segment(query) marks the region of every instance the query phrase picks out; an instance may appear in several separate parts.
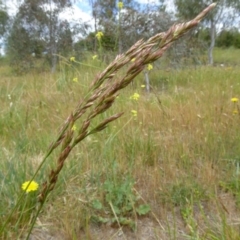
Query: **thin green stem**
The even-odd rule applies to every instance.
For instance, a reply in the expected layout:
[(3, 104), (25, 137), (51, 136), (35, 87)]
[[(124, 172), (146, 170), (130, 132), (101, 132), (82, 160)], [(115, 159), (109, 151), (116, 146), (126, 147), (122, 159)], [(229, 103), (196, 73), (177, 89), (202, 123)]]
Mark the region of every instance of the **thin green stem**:
[[(24, 196), (25, 192), (22, 192), (19, 198), (19, 199), (13, 209), (8, 216), (6, 220), (0, 230), (0, 234), (1, 233), (5, 230), (4, 229), (12, 216), (15, 211), (19, 205), (22, 200)], [(47, 159), (54, 149), (53, 144), (52, 146), (48, 151), (44, 157), (42, 161), (36, 171), (33, 176), (29, 182), (28, 186), (25, 188), (27, 189), (32, 181), (33, 181), (36, 176), (46, 161)], [(61, 132), (58, 137), (58, 139), (59, 139), (67, 127), (69, 123), (68, 122), (65, 127)]]

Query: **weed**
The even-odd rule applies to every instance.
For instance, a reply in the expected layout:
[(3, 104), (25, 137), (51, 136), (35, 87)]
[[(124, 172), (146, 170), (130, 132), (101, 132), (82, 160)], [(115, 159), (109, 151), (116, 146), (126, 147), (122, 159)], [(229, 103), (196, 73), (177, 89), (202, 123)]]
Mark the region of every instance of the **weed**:
[[(41, 74), (29, 74), (23, 77), (3, 74), (1, 93), (2, 108), (0, 121), (1, 143), (0, 153), (1, 161), (1, 181), (0, 222), (4, 239), (19, 239), (22, 231), (28, 231), (38, 217), (39, 221), (33, 226), (61, 229), (71, 239), (81, 239), (80, 231), (87, 231), (91, 240), (91, 220), (119, 226), (127, 225), (134, 228), (139, 220), (146, 221), (139, 216), (147, 216), (149, 224), (160, 223), (155, 229), (165, 230), (165, 221), (171, 211), (181, 210), (180, 219), (178, 215), (169, 222), (171, 239), (195, 239), (199, 237), (213, 239), (237, 239), (237, 229), (228, 225), (232, 220), (228, 217), (217, 218), (206, 217), (210, 223), (206, 226), (196, 226), (197, 220), (193, 210), (196, 205), (206, 201), (210, 203), (207, 192), (217, 197), (216, 186), (220, 179), (236, 196), (239, 184), (235, 174), (233, 183), (228, 184), (229, 176), (238, 168), (227, 165), (222, 159), (239, 156), (239, 119), (232, 112), (234, 106), (230, 101), (232, 97), (238, 97), (240, 87), (238, 83), (239, 69), (233, 66), (232, 70), (208, 66), (165, 72), (154, 68), (150, 76), (156, 82), (160, 79), (168, 88), (161, 92), (162, 85), (156, 84), (155, 94), (145, 94), (140, 87), (140, 83), (133, 85), (131, 89), (122, 90), (140, 71), (150, 63), (150, 59), (143, 59), (129, 51), (130, 57), (122, 61), (120, 57), (101, 74), (97, 73), (101, 65), (99, 60), (90, 58), (85, 62), (88, 66), (75, 62), (66, 61), (69, 65), (55, 75)], [(46, 179), (47, 188), (45, 192), (44, 184), (37, 192), (30, 192), (28, 196), (20, 187), (23, 182), (30, 181), (35, 171), (43, 159), (48, 143), (55, 139), (54, 129), (63, 122), (70, 109), (74, 109), (77, 101), (77, 107), (64, 126), (55, 144), (58, 148), (49, 156), (34, 180), (40, 184)], [(125, 110), (126, 114), (103, 133), (89, 136), (105, 128), (110, 121), (118, 117), (115, 113)], [(45, 208), (41, 210), (36, 200), (39, 195), (43, 196)], [(128, 75), (118, 69), (125, 63), (130, 65)], [(90, 92), (87, 87), (95, 75), (97, 76)], [(144, 204), (134, 189), (144, 193)], [(74, 148), (66, 161), (68, 145)], [(212, 203), (211, 209), (217, 217), (219, 212)], [(73, 144), (85, 137), (85, 141), (78, 145)], [(190, 233), (180, 224), (189, 225)], [(132, 99), (128, 99), (135, 93), (139, 94)], [(116, 101), (118, 89), (121, 93)], [(96, 63), (97, 68), (89, 68)], [(109, 108), (115, 100), (114, 108)], [(95, 92), (96, 102), (92, 100)], [(131, 57), (137, 58), (132, 62)], [(91, 123), (87, 126), (90, 117)], [(161, 104), (156, 99), (157, 95)], [(103, 111), (108, 108), (108, 113)], [(1, 65), (1, 71), (5, 71)]]
[(121, 225), (129, 226), (133, 229), (135, 229), (134, 219), (136, 215), (143, 216), (149, 213), (151, 207), (147, 204), (139, 204), (140, 199), (133, 190), (134, 182), (131, 178), (127, 177), (126, 179), (121, 180), (111, 179), (107, 179), (104, 183), (102, 187), (102, 200), (96, 199), (92, 201), (91, 205), (93, 209), (97, 210), (96, 214), (91, 217), (96, 221), (102, 223), (107, 223), (114, 224), (118, 223)]
[(198, 184), (193, 181), (192, 182), (186, 181), (182, 181), (184, 182), (177, 183), (176, 185), (172, 185), (170, 188), (168, 185), (167, 193), (163, 191), (164, 192), (160, 192), (160, 199), (161, 197), (163, 203), (169, 205), (178, 206), (181, 208), (185, 208), (185, 206), (189, 204), (190, 201), (195, 203), (207, 199), (207, 196), (204, 190), (201, 185)]

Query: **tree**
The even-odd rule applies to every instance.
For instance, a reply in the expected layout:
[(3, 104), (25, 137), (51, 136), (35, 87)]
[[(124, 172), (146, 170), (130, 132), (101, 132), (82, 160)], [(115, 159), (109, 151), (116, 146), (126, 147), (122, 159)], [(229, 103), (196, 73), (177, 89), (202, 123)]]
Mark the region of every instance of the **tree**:
[[(90, 0), (92, 8), (92, 14), (95, 20), (93, 21), (95, 22), (94, 26), (95, 34), (100, 29), (106, 37), (102, 40), (113, 45), (115, 42), (113, 50), (118, 50), (119, 54), (124, 50), (123, 45), (123, 39), (122, 34), (123, 30), (122, 28), (124, 24), (124, 19), (122, 18), (123, 14), (121, 12), (121, 8), (123, 7), (125, 11), (131, 11), (131, 10), (135, 11), (139, 6), (139, 5), (136, 1), (132, 0)], [(97, 48), (97, 41), (95, 41), (95, 52)], [(120, 7), (119, 3), (122, 3), (122, 7)]]
[[(223, 22), (228, 18), (231, 16), (231, 11), (227, 11), (232, 8), (236, 8), (238, 5), (238, 0), (215, 0), (217, 1), (214, 1), (218, 3), (216, 8), (206, 17), (204, 22), (202, 23), (205, 24), (209, 24), (210, 44), (208, 51), (208, 58), (209, 64), (213, 64), (213, 49), (215, 45), (216, 33), (216, 27), (219, 22)], [(174, 0), (177, 9), (178, 17), (182, 18), (185, 20), (190, 19), (207, 6), (213, 2), (210, 0)]]
[(1, 0), (0, 2), (0, 41), (4, 41), (4, 38), (8, 28), (9, 18), (9, 14), (8, 16), (7, 10), (3, 3), (2, 2)]
[(9, 20), (9, 15), (8, 15), (6, 7), (3, 4), (1, 0), (0, 2), (0, 35), (2, 36), (6, 33), (7, 29), (7, 25)]
[(128, 48), (138, 40), (143, 38), (146, 39), (160, 32), (166, 31), (173, 22), (170, 14), (165, 11), (164, 5), (147, 4), (142, 10), (141, 8), (135, 9), (126, 9), (123, 14), (122, 19), (122, 26), (123, 44), (124, 48)]
[(222, 30), (218, 35), (217, 42), (216, 40), (216, 45), (219, 47), (225, 47), (223, 48), (231, 47), (231, 46), (236, 48), (240, 48), (240, 32), (235, 28), (233, 28), (229, 30)]
[[(106, 49), (116, 51), (120, 53), (127, 49), (134, 43), (138, 40), (142, 38), (147, 38), (151, 36), (160, 31), (164, 31), (168, 28), (172, 21), (169, 21), (170, 17), (170, 14), (167, 14), (165, 10), (164, 0), (159, 1), (162, 3), (156, 5), (152, 4), (148, 4), (143, 7), (140, 4), (133, 0), (88, 0), (92, 8), (92, 14), (94, 18), (94, 31), (95, 33), (100, 30), (104, 33), (102, 40), (102, 44)], [(95, 46), (94, 48), (96, 52), (97, 46), (97, 42), (95, 37)], [(90, 35), (88, 36), (88, 42), (92, 42)]]
[(24, 62), (24, 65), (28, 65), (31, 66), (33, 59), (30, 55), (41, 56), (43, 51), (45, 51), (51, 67), (51, 71), (54, 72), (56, 68), (57, 60), (57, 54), (65, 54), (72, 49), (72, 36), (73, 32), (67, 20), (60, 18), (60, 14), (66, 9), (71, 7), (71, 0), (25, 0), (20, 6), (14, 19), (12, 28), (10, 32), (7, 45), (8, 47), (8, 52), (13, 62), (17, 64)]

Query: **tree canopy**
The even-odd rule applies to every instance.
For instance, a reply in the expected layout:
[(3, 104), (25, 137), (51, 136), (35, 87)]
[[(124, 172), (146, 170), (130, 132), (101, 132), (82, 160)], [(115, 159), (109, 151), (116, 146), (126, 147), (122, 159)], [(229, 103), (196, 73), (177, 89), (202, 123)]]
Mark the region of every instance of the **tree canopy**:
[[(158, 4), (148, 4), (142, 5), (136, 0), (87, 0), (91, 9), (92, 20), (91, 25), (81, 20), (79, 15), (79, 21), (71, 22), (68, 18), (64, 18), (63, 14), (66, 10), (71, 9), (73, 5), (77, 6), (78, 2), (71, 0), (22, 0), (19, 4), (16, 15), (10, 17), (4, 5), (0, 2), (0, 33), (1, 37), (7, 36), (6, 41), (7, 51), (6, 53), (11, 61), (11, 65), (22, 71), (32, 68), (37, 59), (42, 59), (49, 64), (52, 72), (55, 71), (59, 56), (69, 57), (73, 55), (79, 56), (88, 50), (96, 54), (101, 46), (102, 54), (121, 53), (126, 50), (133, 44), (140, 39), (145, 39), (159, 32), (165, 31), (175, 21), (183, 21), (191, 19), (213, 1), (209, 0), (174, 0), (176, 11), (175, 15), (166, 8), (166, 1), (159, 0)], [(230, 23), (232, 14), (239, 14), (240, 10), (240, 2), (237, 0), (216, 0), (219, 4), (213, 12), (208, 15), (205, 21), (198, 30), (195, 30), (186, 44), (186, 38), (178, 45), (174, 45), (177, 50), (172, 52), (178, 53), (182, 52), (185, 53), (191, 51), (190, 46), (196, 46), (197, 41), (203, 41), (209, 44), (208, 49), (209, 63), (213, 63), (212, 51), (215, 45), (217, 34), (217, 29), (220, 26), (227, 26), (226, 18)], [(97, 32), (102, 32), (101, 44), (96, 37)], [(228, 35), (223, 32), (220, 37)], [(5, 0), (6, 3), (11, 0)]]

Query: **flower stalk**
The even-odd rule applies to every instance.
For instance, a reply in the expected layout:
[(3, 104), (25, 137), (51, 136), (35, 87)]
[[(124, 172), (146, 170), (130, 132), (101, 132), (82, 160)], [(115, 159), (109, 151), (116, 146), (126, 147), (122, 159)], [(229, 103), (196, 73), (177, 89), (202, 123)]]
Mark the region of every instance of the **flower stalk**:
[[(54, 189), (61, 171), (67, 158), (74, 147), (88, 136), (101, 131), (106, 128), (108, 124), (122, 116), (123, 113), (117, 113), (105, 119), (96, 126), (91, 125), (93, 119), (108, 110), (113, 104), (121, 89), (127, 87), (134, 79), (141, 72), (148, 66), (161, 57), (172, 44), (175, 41), (183, 36), (188, 31), (198, 25), (199, 22), (217, 5), (213, 3), (200, 13), (197, 17), (190, 21), (185, 23), (173, 25), (167, 32), (160, 33), (152, 37), (146, 41), (141, 40), (136, 43), (125, 53), (118, 55), (112, 63), (101, 73), (97, 75), (90, 87), (89, 92), (85, 98), (79, 102), (75, 109), (66, 120), (61, 129), (56, 140), (50, 146), (45, 156), (38, 169), (30, 181), (31, 182), (37, 174), (50, 155), (56, 148), (60, 147), (61, 150), (56, 162), (56, 166), (51, 170), (45, 182), (43, 183), (38, 199), (40, 203), (38, 210), (33, 219), (27, 238), (28, 239), (38, 216), (50, 192)], [(118, 70), (127, 65), (129, 66), (126, 72), (123, 76), (117, 76)], [(103, 34), (99, 31), (96, 36), (96, 37), (100, 43), (103, 36)], [(135, 118), (137, 115), (137, 110), (131, 110), (132, 114)], [(73, 130), (73, 126), (78, 126), (77, 130)], [(71, 61), (75, 61), (75, 57), (69, 60)], [(5, 226), (7, 222), (3, 225)]]
[[(42, 203), (49, 193), (49, 192), (53, 190), (60, 172), (66, 159), (73, 148), (77, 144), (89, 135), (103, 130), (110, 122), (114, 121), (124, 113), (119, 113), (106, 119), (96, 127), (90, 130), (91, 120), (109, 109), (112, 105), (118, 95), (118, 92), (129, 85), (139, 73), (143, 71), (145, 67), (152, 63), (161, 57), (164, 53), (171, 45), (175, 41), (184, 35), (189, 30), (195, 27), (206, 15), (210, 11), (217, 5), (213, 3), (204, 10), (194, 19), (188, 22), (174, 25), (166, 32), (157, 34), (145, 42), (141, 40), (134, 44), (126, 53), (118, 55), (112, 63), (101, 73), (96, 77), (91, 86), (89, 91), (90, 95), (80, 102), (73, 113), (69, 117), (63, 126), (56, 141), (50, 147), (53, 151), (60, 143), (62, 151), (57, 161), (57, 166), (55, 170), (52, 169), (49, 175), (49, 179), (44, 184), (41, 192), (39, 196), (39, 199)], [(76, 135), (73, 134), (72, 128), (78, 119), (87, 113), (87, 111), (90, 111), (83, 122), (82, 126)], [(120, 78), (115, 78), (118, 70), (129, 63), (130, 65), (124, 76)], [(137, 59), (133, 62), (131, 60), (133, 59)]]

